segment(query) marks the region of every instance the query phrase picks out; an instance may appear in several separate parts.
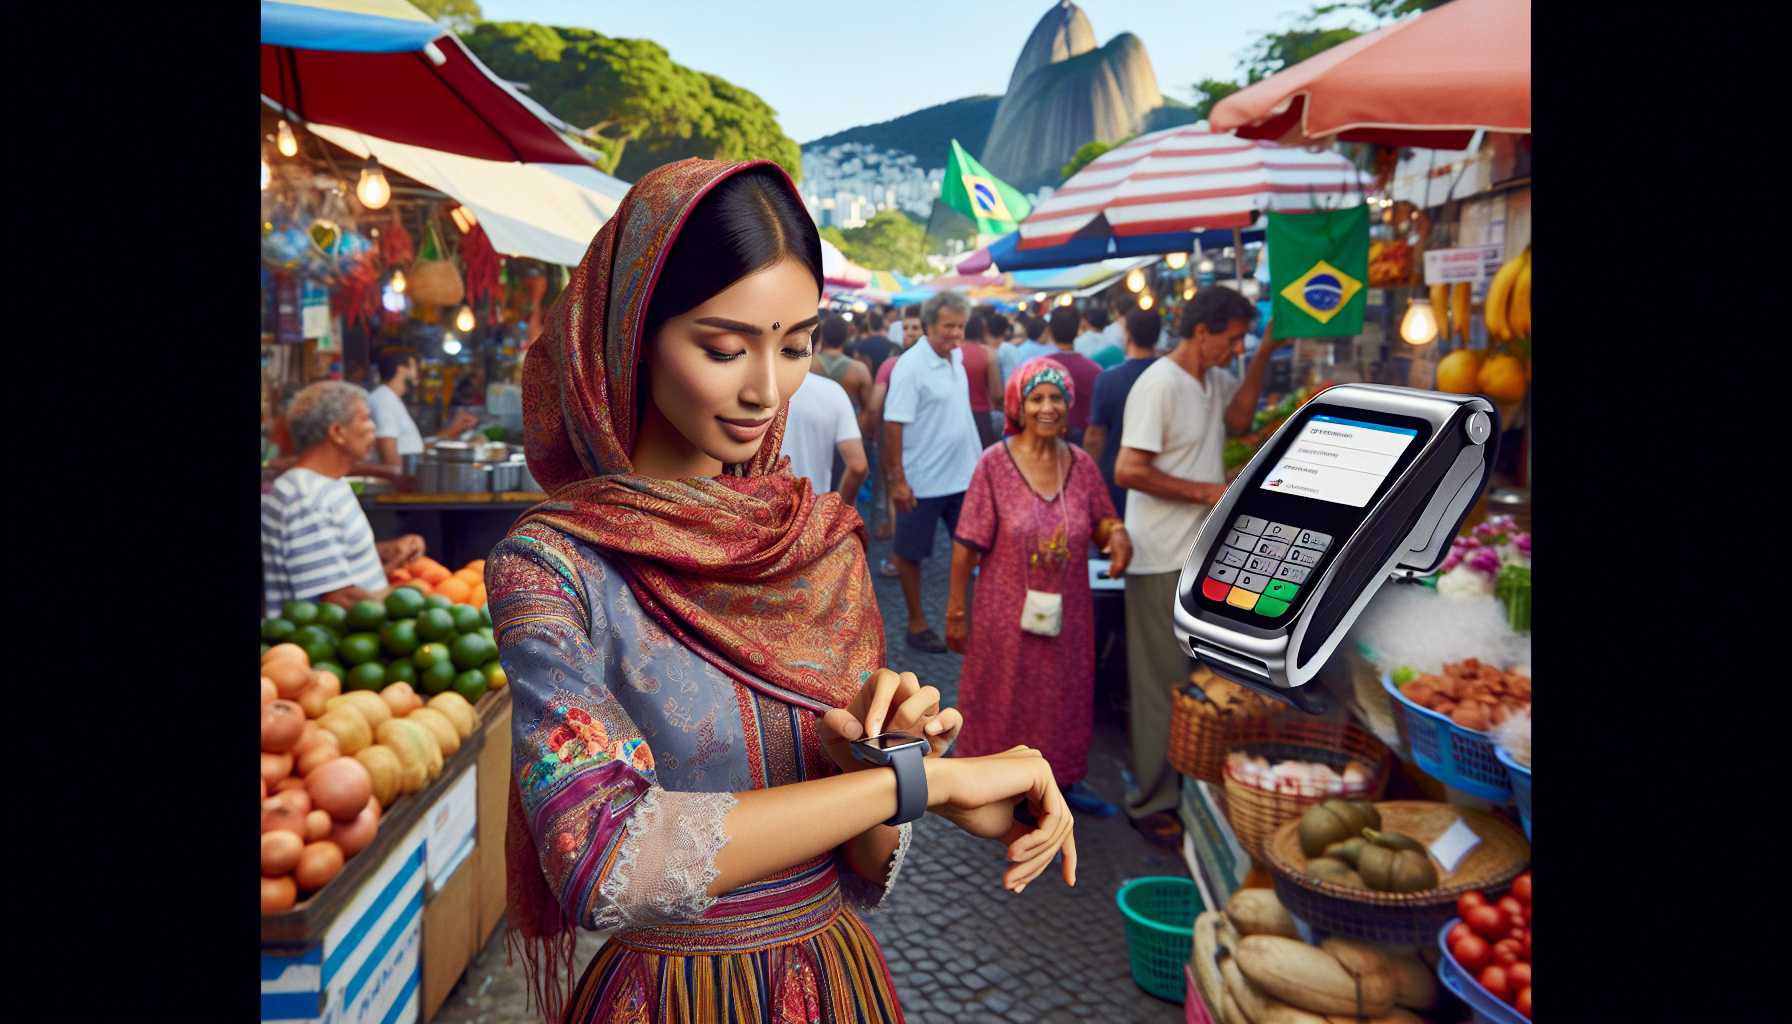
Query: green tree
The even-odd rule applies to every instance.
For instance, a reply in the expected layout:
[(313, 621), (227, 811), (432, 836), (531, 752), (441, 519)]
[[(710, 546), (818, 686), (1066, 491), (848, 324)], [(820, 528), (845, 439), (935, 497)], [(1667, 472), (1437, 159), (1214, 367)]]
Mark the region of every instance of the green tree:
[(1237, 83), (1213, 79), (1204, 79), (1194, 83), (1193, 90), (1197, 96), (1194, 106), (1198, 120), (1205, 120), (1210, 117), (1213, 106), (1228, 96), (1238, 91), (1242, 86)]
[(1060, 184), (1068, 179), (1088, 164), (1118, 144), (1096, 140), (1083, 144), (1073, 155), (1070, 161), (1060, 169)]
[(482, 10), (476, 0), (411, 0), (412, 4), (431, 18), (458, 35), (464, 35), (483, 19)]
[(931, 274), (931, 269), (925, 261), (925, 227), (900, 210), (888, 209), (878, 213), (862, 226), (843, 230), (832, 226), (821, 229), (821, 236), (836, 245), (850, 260), (868, 269), (887, 269), (908, 275)]

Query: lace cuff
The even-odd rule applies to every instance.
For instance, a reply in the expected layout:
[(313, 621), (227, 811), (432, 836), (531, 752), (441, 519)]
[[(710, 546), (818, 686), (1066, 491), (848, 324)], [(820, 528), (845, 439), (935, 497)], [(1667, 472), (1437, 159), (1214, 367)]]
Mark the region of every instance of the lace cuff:
[(601, 932), (697, 918), (716, 901), (707, 891), (718, 875), (714, 859), (728, 841), (722, 820), (738, 801), (731, 793), (674, 792), (650, 787), (628, 817), (615, 864), (596, 892), (589, 927)]
[(885, 881), (881, 889), (842, 861), (840, 872), (842, 893), (847, 902), (856, 908), (867, 911), (881, 909), (886, 903), (896, 883), (911, 843), (913, 827), (912, 822), (898, 826), (898, 843), (891, 857)]

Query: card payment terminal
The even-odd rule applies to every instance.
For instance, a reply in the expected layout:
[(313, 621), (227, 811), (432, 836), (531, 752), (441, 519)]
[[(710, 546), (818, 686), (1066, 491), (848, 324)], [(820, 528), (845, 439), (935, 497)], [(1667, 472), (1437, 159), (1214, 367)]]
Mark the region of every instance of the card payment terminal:
[(1498, 444), (1498, 413), (1486, 398), (1369, 384), (1349, 384), (1326, 389), (1301, 408), (1264, 444), (1210, 512), (1182, 569), (1174, 611), (1177, 636), (1188, 652), (1216, 673), (1314, 714), (1326, 708), (1323, 690), (1305, 687), (1329, 658), (1357, 617), (1390, 575), (1428, 575), (1445, 559), (1452, 539), (1487, 484)]

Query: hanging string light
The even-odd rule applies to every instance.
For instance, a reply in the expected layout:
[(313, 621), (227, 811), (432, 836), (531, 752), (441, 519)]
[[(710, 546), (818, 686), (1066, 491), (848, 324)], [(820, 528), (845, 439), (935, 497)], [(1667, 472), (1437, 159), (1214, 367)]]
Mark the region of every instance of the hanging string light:
[(1167, 267), (1172, 270), (1181, 270), (1187, 265), (1188, 259), (1188, 254), (1181, 252), (1172, 252), (1165, 257), (1165, 262)]
[(455, 325), (463, 333), (470, 333), (476, 327), (476, 318), (470, 306), (464, 303), (456, 317)]
[(401, 295), (405, 293), (406, 287), (406, 280), (402, 270), (395, 270), (389, 285), (390, 289), (395, 293)]
[(261, 183), (260, 187), (263, 192), (267, 189), (271, 181), (271, 167), (266, 157), (265, 148), (264, 148), (261, 155)]
[(462, 349), (462, 342), (452, 334), (447, 334), (442, 343), (442, 350), (446, 355), (451, 356), (459, 354)]
[(1416, 298), (1411, 300), (1400, 327), (1400, 333), (1403, 340), (1409, 344), (1416, 346), (1423, 346), (1435, 340), (1438, 334), (1438, 325), (1435, 313), (1428, 298)]
[(1196, 287), (1193, 283), (1189, 283), (1183, 290), (1182, 295), (1185, 301), (1193, 299), (1197, 291)]
[(1128, 290), (1134, 293), (1140, 293), (1145, 287), (1145, 276), (1142, 270), (1135, 268), (1126, 274), (1125, 285)]
[(472, 211), (464, 206), (457, 205), (450, 213), (451, 218), (459, 231), (463, 234), (468, 234), (478, 223)]
[(1144, 293), (1139, 296), (1138, 305), (1141, 310), (1149, 310), (1154, 306), (1155, 302), (1153, 296), (1149, 293)]
[(1056, 304), (1061, 307), (1067, 307), (1072, 305), (1074, 301), (1074, 297), (1071, 293), (1067, 292), (1060, 295)]
[(1198, 266), (1199, 272), (1203, 274), (1212, 274), (1215, 270), (1215, 265), (1212, 260), (1203, 258)]
[(388, 204), (392, 194), (392, 190), (377, 160), (370, 158), (362, 169), (356, 189), (356, 195), (364, 207), (370, 210), (378, 210)]
[(298, 145), (296, 137), (289, 123), (282, 118), (277, 125), (276, 140), (277, 149), (282, 156), (289, 158), (296, 156), (298, 152)]

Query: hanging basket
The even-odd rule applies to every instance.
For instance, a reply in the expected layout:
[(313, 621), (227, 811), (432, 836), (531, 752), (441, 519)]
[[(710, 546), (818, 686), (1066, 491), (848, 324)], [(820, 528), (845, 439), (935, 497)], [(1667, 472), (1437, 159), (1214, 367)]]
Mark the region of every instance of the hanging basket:
[(464, 285), (460, 274), (452, 262), (445, 260), (433, 260), (416, 263), (407, 275), (409, 296), (415, 303), (442, 306), (456, 306), (462, 302), (465, 294)]

